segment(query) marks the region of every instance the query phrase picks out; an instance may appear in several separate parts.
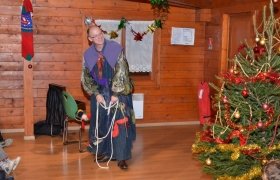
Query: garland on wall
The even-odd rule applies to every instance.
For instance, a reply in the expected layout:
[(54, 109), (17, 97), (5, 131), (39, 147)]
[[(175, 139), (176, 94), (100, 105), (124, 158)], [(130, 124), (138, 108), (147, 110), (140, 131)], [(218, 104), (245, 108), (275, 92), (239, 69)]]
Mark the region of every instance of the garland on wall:
[[(94, 19), (90, 17), (86, 17), (84, 21), (85, 25), (88, 26), (91, 24), (95, 25), (96, 26), (100, 27), (100, 28), (104, 34), (106, 34), (110, 36), (110, 39), (114, 39), (118, 37), (118, 31), (119, 31), (124, 28), (128, 25), (130, 25), (130, 24), (124, 17), (121, 19), (117, 29), (116, 30), (112, 30), (108, 31), (102, 29), (101, 26), (101, 25), (96, 24), (95, 20)], [(153, 33), (155, 32), (157, 28), (162, 28), (162, 25), (161, 20), (154, 20), (154, 22), (150, 25), (148, 25), (147, 30), (141, 33), (142, 32), (136, 32), (131, 26), (131, 31), (134, 36), (134, 40), (138, 41), (142, 41), (143, 38), (148, 32)]]
[(154, 22), (150, 25), (148, 25), (147, 30), (141, 33), (142, 32), (137, 32), (133, 29), (128, 21), (124, 17), (121, 19), (117, 29), (108, 31), (102, 29), (101, 26), (101, 25), (96, 24), (95, 20), (94, 19), (90, 17), (86, 17), (84, 21), (84, 23), (87, 27), (88, 26), (91, 24), (100, 27), (100, 28), (104, 34), (106, 34), (110, 36), (110, 39), (114, 39), (118, 37), (118, 31), (119, 31), (124, 28), (126, 28), (127, 25), (130, 25), (131, 31), (131, 32), (134, 36), (134, 40), (138, 41), (142, 41), (143, 38), (149, 31), (151, 34), (155, 32), (157, 28), (162, 28), (162, 21), (164, 22), (167, 18), (168, 11), (169, 7), (168, 0), (151, 0), (151, 4), (153, 9), (154, 9), (154, 15), (158, 17), (153, 21)]

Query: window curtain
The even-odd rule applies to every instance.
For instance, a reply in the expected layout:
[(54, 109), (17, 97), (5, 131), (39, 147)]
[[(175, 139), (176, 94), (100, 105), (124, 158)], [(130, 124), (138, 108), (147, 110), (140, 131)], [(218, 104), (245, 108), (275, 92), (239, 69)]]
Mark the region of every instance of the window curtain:
[[(115, 31), (116, 32), (118, 28), (118, 26), (120, 22), (119, 20), (95, 20), (95, 22), (98, 26), (101, 25), (100, 28), (103, 30), (108, 32), (109, 34), (111, 31)], [(118, 36), (118, 37), (114, 39), (110, 39), (110, 35), (104, 34), (104, 36), (106, 39), (115, 41), (119, 43), (120, 45), (121, 39), (121, 30), (117, 32)]]
[(139, 31), (140, 35), (148, 30), (148, 26), (152, 24), (154, 22), (152, 21), (129, 21), (126, 25), (126, 42), (125, 40), (126, 46), (126, 55), (129, 65), (129, 71), (132, 72), (151, 72), (152, 66), (153, 43), (153, 34), (149, 32), (145, 35), (143, 36), (142, 41), (138, 41), (134, 40), (134, 35), (131, 31), (132, 28), (137, 34)]

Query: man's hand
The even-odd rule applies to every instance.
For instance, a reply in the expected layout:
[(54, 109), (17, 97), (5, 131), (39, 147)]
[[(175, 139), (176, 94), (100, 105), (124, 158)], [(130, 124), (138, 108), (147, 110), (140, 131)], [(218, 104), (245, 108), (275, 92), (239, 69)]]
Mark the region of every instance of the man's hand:
[(97, 102), (102, 103), (104, 105), (105, 105), (105, 101), (103, 96), (100, 94), (99, 93), (96, 97)]
[(110, 103), (113, 104), (118, 101), (118, 97), (114, 96), (111, 96), (111, 100)]

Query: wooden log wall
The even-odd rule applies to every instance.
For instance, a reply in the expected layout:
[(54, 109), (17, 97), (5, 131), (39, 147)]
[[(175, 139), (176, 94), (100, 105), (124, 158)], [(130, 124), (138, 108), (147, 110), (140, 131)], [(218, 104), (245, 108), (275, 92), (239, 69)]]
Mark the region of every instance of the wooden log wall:
[[(146, 4), (119, 0), (73, 0), (69, 1), (63, 0), (33, 0), (34, 47), (35, 55), (32, 60), (33, 66), (33, 85), (33, 97), (25, 97), (26, 98), (33, 98), (34, 106), (34, 123), (41, 120), (45, 120), (46, 116), (46, 101), (48, 86), (51, 83), (59, 84), (66, 86), (67, 91), (71, 93), (75, 99), (86, 102), (89, 111), (89, 101), (82, 91), (80, 80), (82, 55), (83, 55), (83, 21), (85, 16), (91, 16), (95, 19), (109, 19), (120, 20), (123, 16), (128, 20), (154, 20), (153, 14), (150, 4)], [(203, 79), (204, 68), (205, 38), (205, 22), (210, 16), (210, 10), (201, 11), (200, 21), (196, 21), (196, 10), (175, 7), (171, 7), (167, 22), (163, 26), (159, 34), (159, 38), (156, 38), (159, 46), (158, 62), (159, 74), (158, 86), (149, 86), (149, 81), (135, 79), (135, 93), (144, 93), (144, 119), (137, 120), (137, 123), (178, 122), (198, 121), (197, 87), (199, 82)], [(24, 128), (24, 119), (29, 117), (24, 117), (24, 86), (23, 80), (24, 70), (23, 66), (25, 60), (21, 56), (20, 12), (21, 13), (22, 0), (1, 0), (0, 3), (0, 80), (0, 129), (9, 129)], [(180, 27), (195, 28), (195, 46), (171, 45), (171, 27)]]
[[(265, 0), (245, 0), (241, 1), (237, 0), (213, 0), (212, 5), (212, 11), (211, 22), (207, 23), (206, 27), (205, 36), (205, 48), (204, 79), (209, 82), (214, 82), (212, 83), (218, 84), (218, 80), (214, 77), (222, 72), (220, 72), (221, 58), (222, 44), (223, 38), (229, 38), (227, 37), (222, 37), (222, 33), (223, 29), (222, 30), (223, 16), (225, 14), (231, 14), (246, 13), (257, 14), (257, 23), (262, 21), (263, 8), (266, 4), (268, 11), (269, 9), (269, 0), (263, 1)], [(213, 49), (211, 50), (208, 49), (208, 42), (209, 38), (213, 38)], [(275, 17), (279, 17), (280, 15), (279, 11), (280, 3), (273, 5), (279, 10), (275, 13)], [(211, 90), (212, 94), (216, 93), (212, 88)], [(244, 41), (244, 39), (240, 39), (240, 41)]]

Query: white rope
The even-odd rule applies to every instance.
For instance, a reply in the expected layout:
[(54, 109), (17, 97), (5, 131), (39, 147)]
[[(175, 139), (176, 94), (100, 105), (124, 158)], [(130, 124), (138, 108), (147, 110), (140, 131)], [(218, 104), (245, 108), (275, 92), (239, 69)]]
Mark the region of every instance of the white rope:
[[(108, 107), (107, 108), (105, 102), (104, 104), (97, 102), (96, 123), (95, 133), (96, 141), (97, 144), (95, 145), (97, 146), (95, 156), (95, 160), (97, 164), (100, 168), (104, 168), (108, 169), (109, 167), (108, 165), (112, 158), (113, 154), (113, 148), (112, 135), (112, 131), (114, 123), (117, 110), (117, 109), (119, 105), (119, 101), (118, 101), (113, 104), (112, 105), (110, 101), (110, 103)], [(107, 114), (108, 116), (110, 113), (110, 109), (115, 106), (115, 111), (107, 133), (104, 137), (99, 138), (98, 135), (98, 119), (99, 109), (99, 105), (101, 105), (104, 109), (108, 111)], [(98, 144), (104, 140), (108, 135), (110, 131), (111, 139), (111, 155), (108, 162), (107, 163), (107, 167), (104, 167), (99, 164), (97, 159), (98, 151)]]

